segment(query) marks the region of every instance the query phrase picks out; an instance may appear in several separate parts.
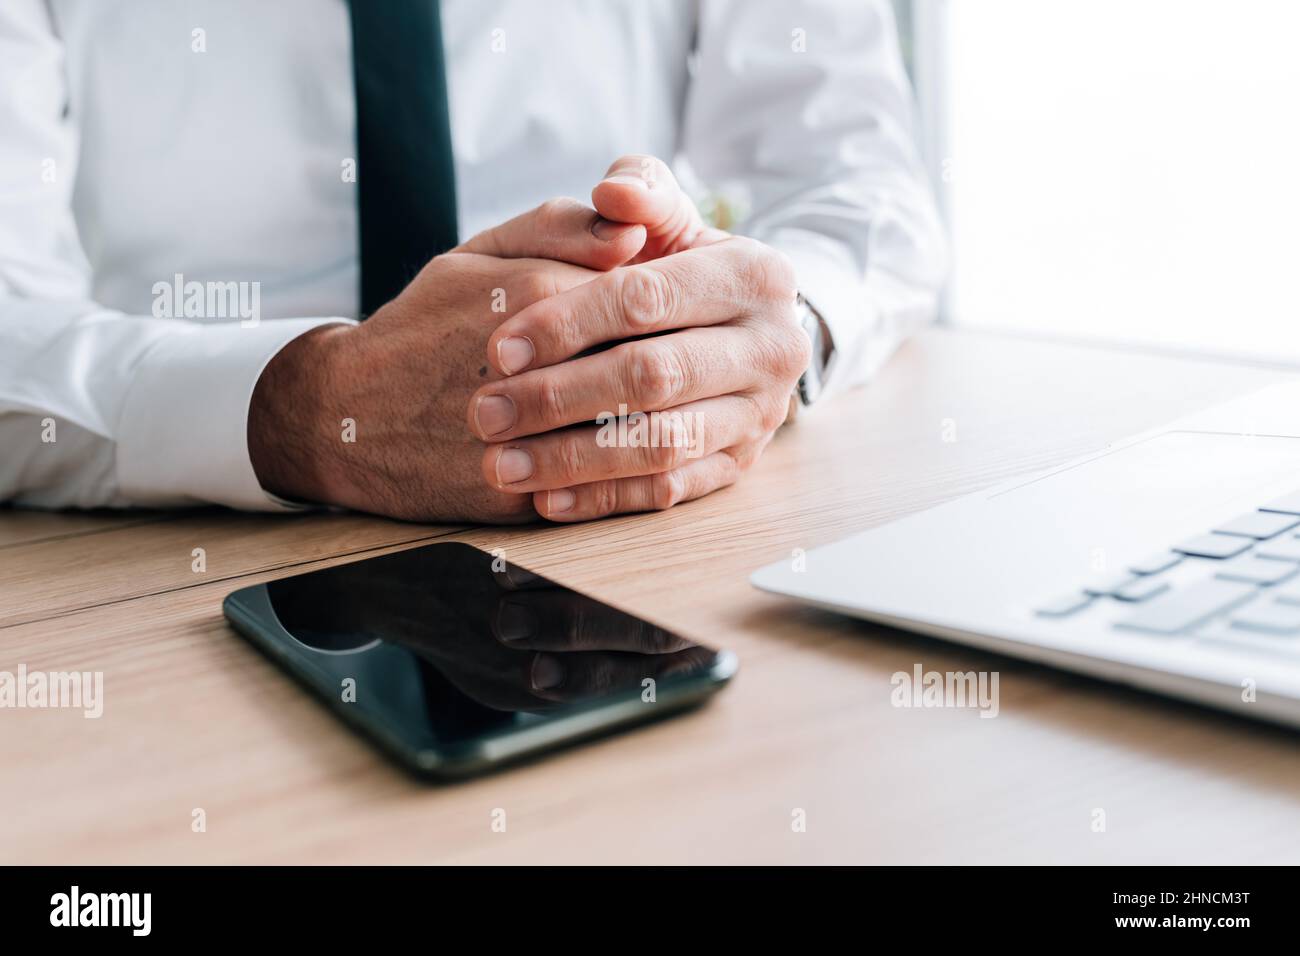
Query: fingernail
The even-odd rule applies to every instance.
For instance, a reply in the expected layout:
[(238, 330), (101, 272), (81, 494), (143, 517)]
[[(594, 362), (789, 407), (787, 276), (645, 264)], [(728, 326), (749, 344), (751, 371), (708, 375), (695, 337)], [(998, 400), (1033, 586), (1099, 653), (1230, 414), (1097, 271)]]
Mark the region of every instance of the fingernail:
[(574, 506), (576, 499), (575, 493), (567, 488), (547, 492), (547, 504), (546, 509), (548, 514), (555, 514), (567, 512)]
[(523, 337), (508, 337), (498, 343), (497, 351), (500, 366), (506, 374), (514, 374), (526, 368), (534, 359), (535, 351), (530, 339)]
[(515, 403), (507, 396), (497, 395), (489, 395), (479, 399), (475, 409), (475, 420), (481, 434), (489, 436), (505, 431), (513, 425), (516, 419)]
[(532, 669), (532, 683), (534, 688), (538, 690), (547, 690), (557, 688), (564, 680), (564, 668), (556, 657), (551, 655), (539, 654), (535, 660)]
[(629, 224), (616, 222), (602, 217), (597, 217), (590, 230), (594, 236), (604, 242), (610, 242), (625, 234)]
[(533, 615), (527, 608), (517, 603), (509, 602), (500, 606), (497, 618), (497, 633), (500, 640), (507, 642), (514, 642), (523, 640), (531, 636), (533, 632)]
[(647, 181), (642, 177), (623, 175), (614, 175), (616, 176), (607, 177), (606, 182), (643, 188), (649, 185)]
[(496, 473), (499, 484), (510, 484), (525, 480), (533, 474), (533, 460), (531, 455), (522, 449), (514, 448), (506, 448), (498, 456), (496, 464)]

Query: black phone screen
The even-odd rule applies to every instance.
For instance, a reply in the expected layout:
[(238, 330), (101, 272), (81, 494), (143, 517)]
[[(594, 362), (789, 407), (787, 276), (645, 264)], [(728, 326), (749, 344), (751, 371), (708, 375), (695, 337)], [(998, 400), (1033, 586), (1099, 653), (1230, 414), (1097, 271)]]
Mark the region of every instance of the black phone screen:
[(227, 613), (238, 627), (344, 713), (402, 751), (456, 752), (458, 748), (618, 701), (652, 706), (688, 687), (720, 683), (730, 676), (731, 658), (518, 567), (501, 558), (461, 543), (439, 543), (294, 576), (237, 592), (227, 600)]

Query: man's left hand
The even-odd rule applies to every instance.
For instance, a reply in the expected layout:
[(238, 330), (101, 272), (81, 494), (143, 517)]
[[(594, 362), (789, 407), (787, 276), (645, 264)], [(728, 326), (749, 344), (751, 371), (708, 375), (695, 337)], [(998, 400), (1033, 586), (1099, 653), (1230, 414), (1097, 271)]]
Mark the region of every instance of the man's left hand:
[[(810, 357), (810, 341), (795, 319), (795, 276), (789, 260), (763, 243), (707, 228), (664, 164), (646, 157), (624, 157), (592, 194), (595, 205), (604, 218), (646, 225), (648, 241), (636, 264), (615, 269), (584, 285), (530, 305), (500, 325), (486, 344), (488, 361), (504, 378), (480, 388), (470, 399), (469, 427), (489, 444), (483, 459), (483, 474), (491, 486), (504, 492), (532, 492), (537, 513), (555, 522), (586, 520), (618, 513), (662, 509), (730, 484), (756, 461), (787, 414), (791, 394)], [(478, 404), (486, 400), (510, 410), (509, 424), (488, 435), (479, 428)], [(636, 412), (649, 413), (640, 433), (610, 427), (609, 418)], [(652, 176), (626, 175), (630, 170), (654, 169)]]

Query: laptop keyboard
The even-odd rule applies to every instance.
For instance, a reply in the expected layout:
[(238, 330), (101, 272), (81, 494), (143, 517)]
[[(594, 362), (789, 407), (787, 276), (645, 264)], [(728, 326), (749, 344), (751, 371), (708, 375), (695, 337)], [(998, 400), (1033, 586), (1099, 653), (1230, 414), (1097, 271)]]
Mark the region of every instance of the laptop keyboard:
[[(1150, 634), (1175, 635), (1212, 625), (1222, 634), (1248, 636), (1300, 636), (1300, 491), (1274, 501), (1131, 565), (1125, 572), (1104, 577), (1037, 609), (1039, 617), (1065, 619), (1099, 602), (1113, 602), (1129, 611), (1114, 622), (1116, 628)], [(1174, 585), (1166, 573), (1191, 561), (1205, 567), (1205, 577)]]

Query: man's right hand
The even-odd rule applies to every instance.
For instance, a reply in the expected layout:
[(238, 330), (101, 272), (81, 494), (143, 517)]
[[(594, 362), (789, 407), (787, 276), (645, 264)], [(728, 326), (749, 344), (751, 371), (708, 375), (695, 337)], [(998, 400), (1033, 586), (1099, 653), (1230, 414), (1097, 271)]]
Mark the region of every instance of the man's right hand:
[(531, 495), (495, 491), (484, 482), (481, 465), (486, 445), (467, 430), (465, 416), (470, 394), (499, 375), (483, 360), (488, 340), (498, 325), (530, 304), (572, 288), (634, 258), (647, 240), (643, 226), (608, 222), (576, 200), (555, 200), (478, 236), (454, 250), (431, 260), (405, 290), (360, 326), (328, 325), (295, 339), (271, 360), (258, 382), (249, 410), (248, 443), (253, 466), (264, 489), (285, 498), (335, 505), (411, 520), (527, 521), (535, 517)]

